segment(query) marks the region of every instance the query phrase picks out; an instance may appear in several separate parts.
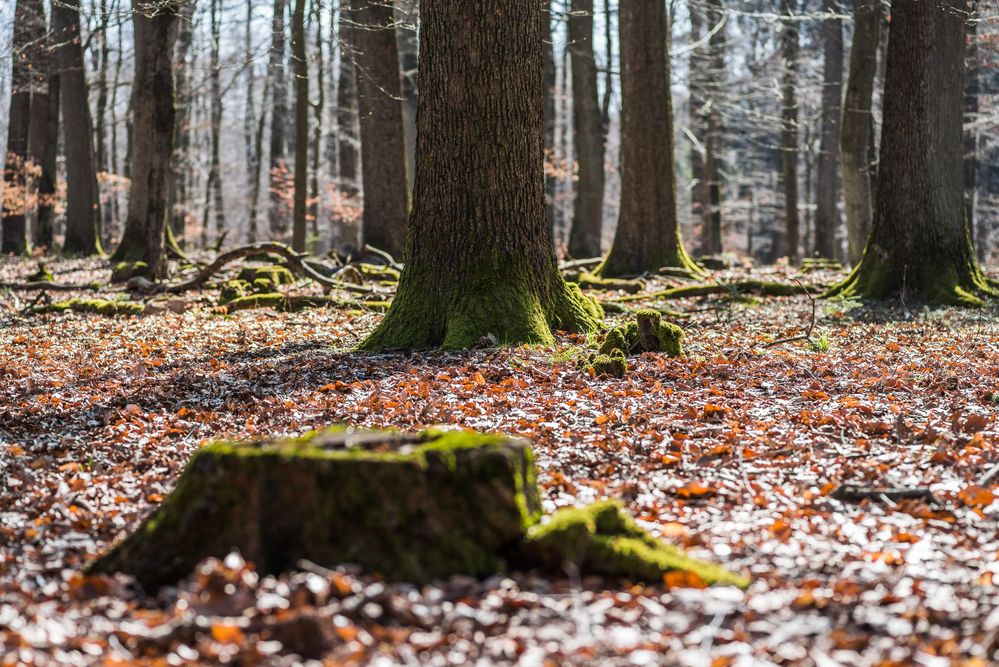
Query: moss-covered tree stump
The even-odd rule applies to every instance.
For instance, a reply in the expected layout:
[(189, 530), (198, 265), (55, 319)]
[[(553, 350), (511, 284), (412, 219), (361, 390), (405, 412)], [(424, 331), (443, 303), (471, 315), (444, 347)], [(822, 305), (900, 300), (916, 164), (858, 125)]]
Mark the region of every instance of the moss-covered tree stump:
[(190, 575), (198, 561), (210, 556), (221, 557), (236, 548), (264, 574), (293, 569), (302, 558), (327, 567), (350, 562), (389, 579), (421, 583), (458, 574), (484, 576), (518, 567), (559, 571), (568, 559), (589, 573), (654, 580), (670, 569), (692, 569), (707, 583), (745, 583), (719, 567), (696, 561), (662, 544), (637, 527), (618, 505), (599, 504), (588, 510), (563, 511), (543, 522), (531, 448), (526, 442), (497, 435), (429, 432), (413, 435), (333, 429), (290, 440), (212, 444), (196, 452), (173, 493), (149, 519), (89, 566), (91, 572), (132, 574), (148, 591)]

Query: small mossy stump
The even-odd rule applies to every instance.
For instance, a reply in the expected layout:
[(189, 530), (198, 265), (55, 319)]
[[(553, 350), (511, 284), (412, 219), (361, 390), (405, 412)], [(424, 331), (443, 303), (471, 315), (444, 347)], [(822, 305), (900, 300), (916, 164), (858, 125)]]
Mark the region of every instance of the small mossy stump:
[(579, 510), (562, 510), (543, 523), (532, 450), (526, 442), (499, 435), (428, 431), (417, 435), (331, 429), (288, 440), (212, 444), (196, 452), (173, 493), (137, 531), (119, 541), (87, 568), (90, 573), (122, 572), (133, 575), (148, 592), (188, 576), (199, 561), (209, 556), (222, 557), (235, 547), (264, 574), (293, 569), (302, 558), (326, 567), (350, 562), (389, 579), (422, 583), (459, 574), (486, 576), (518, 567), (560, 573), (569, 561), (588, 574), (657, 581), (667, 572), (679, 569), (697, 574), (705, 583), (745, 585), (746, 581), (718, 566), (695, 560), (651, 537), (630, 519), (619, 504), (603, 503)]
[(592, 357), (589, 362), (589, 365), (597, 376), (609, 376), (617, 378), (623, 378), (627, 372), (628, 367), (626, 359), (623, 352), (619, 349), (615, 349), (609, 354), (599, 354)]
[(599, 349), (600, 355), (611, 355), (618, 351), (625, 356), (644, 352), (665, 353), (672, 357), (682, 356), (683, 352), (682, 342), (684, 335), (683, 330), (678, 325), (662, 321), (660, 312), (653, 310), (641, 310), (636, 313), (636, 319), (609, 331)]

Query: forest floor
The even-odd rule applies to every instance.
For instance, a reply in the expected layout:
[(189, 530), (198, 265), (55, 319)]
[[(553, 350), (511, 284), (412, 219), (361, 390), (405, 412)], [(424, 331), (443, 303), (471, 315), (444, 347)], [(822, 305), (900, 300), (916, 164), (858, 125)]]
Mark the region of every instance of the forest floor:
[[(315, 309), (290, 314), (261, 309), (226, 315), (198, 292), (185, 307), (128, 318), (72, 313), (22, 315), (34, 293), (15, 291), (0, 300), (0, 664), (295, 664), (299, 657), (326, 657), (331, 664), (466, 664), (476, 661), (524, 664), (831, 665), (987, 665), (999, 649), (999, 478), (987, 474), (999, 461), (999, 313), (995, 305), (967, 312), (819, 301), (812, 340), (764, 346), (807, 329), (813, 308), (808, 297), (687, 299), (660, 304), (685, 313), (686, 358), (647, 354), (632, 359), (625, 379), (595, 378), (575, 366), (582, 338), (562, 335), (557, 347), (372, 355), (347, 351), (382, 317), (373, 313)], [(352, 570), (312, 568), (275, 578), (258, 576), (236, 556), (204, 563), (192, 579), (153, 598), (140, 595), (124, 578), (82, 578), (79, 566), (161, 503), (194, 450), (212, 439), (291, 434), (331, 424), (418, 429), (433, 425), (515, 433), (534, 441), (545, 505), (550, 509), (603, 497), (622, 498), (641, 522), (666, 540), (753, 578), (748, 590), (650, 585), (567, 576), (561, 581), (517, 573), (481, 581), (460, 577), (432, 586), (389, 585)], [(52, 262), (57, 281), (79, 283), (108, 276), (92, 262)], [(0, 282), (24, 280), (34, 265), (5, 260)], [(791, 282), (796, 273), (771, 269), (765, 277)], [(830, 282), (833, 274), (804, 274), (802, 282)], [(842, 485), (855, 485), (863, 498), (842, 496)]]

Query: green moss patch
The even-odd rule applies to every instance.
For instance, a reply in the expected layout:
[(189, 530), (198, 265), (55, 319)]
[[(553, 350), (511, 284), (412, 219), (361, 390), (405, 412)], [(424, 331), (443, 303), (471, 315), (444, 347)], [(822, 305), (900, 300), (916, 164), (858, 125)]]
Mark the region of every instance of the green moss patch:
[(642, 531), (617, 503), (601, 503), (582, 510), (562, 510), (542, 523), (533, 452), (526, 442), (499, 435), (429, 431), (415, 435), (392, 432), (359, 432), (340, 428), (314, 432), (295, 439), (212, 444), (196, 452), (172, 494), (138, 530), (115, 543), (108, 552), (87, 568), (92, 573), (122, 572), (133, 575), (149, 591), (188, 576), (199, 561), (210, 556), (222, 557), (236, 548), (263, 573), (276, 573), (294, 568), (302, 558), (326, 567), (350, 562), (389, 579), (420, 583), (461, 574), (485, 576), (519, 567), (555, 572), (571, 561), (587, 573), (656, 581), (671, 569), (693, 572), (706, 582), (745, 585), (743, 580), (719, 567), (690, 558)]
[(140, 315), (146, 310), (142, 303), (126, 301), (116, 301), (100, 299), (69, 299), (55, 302), (41, 307), (36, 312), (60, 312), (71, 311), (83, 313), (90, 313), (108, 316), (119, 316)]
[(258, 281), (264, 281), (269, 288), (285, 285), (292, 285), (295, 281), (294, 276), (288, 268), (278, 265), (266, 265), (268, 266), (248, 267), (241, 270), (237, 279), (253, 285)]

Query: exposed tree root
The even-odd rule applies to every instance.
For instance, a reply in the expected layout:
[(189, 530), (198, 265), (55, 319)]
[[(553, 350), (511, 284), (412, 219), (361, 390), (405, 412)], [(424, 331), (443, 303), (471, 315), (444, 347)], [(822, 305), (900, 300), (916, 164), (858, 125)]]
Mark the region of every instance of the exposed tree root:
[(610, 302), (621, 303), (655, 298), (660, 299), (673, 299), (720, 295), (738, 295), (751, 294), (761, 296), (790, 296), (810, 293), (810, 289), (823, 289), (801, 285), (790, 285), (782, 283), (753, 280), (733, 283), (716, 283), (676, 287), (658, 292), (615, 298)]

